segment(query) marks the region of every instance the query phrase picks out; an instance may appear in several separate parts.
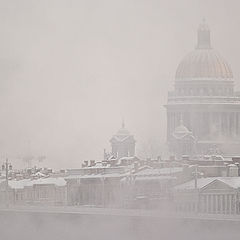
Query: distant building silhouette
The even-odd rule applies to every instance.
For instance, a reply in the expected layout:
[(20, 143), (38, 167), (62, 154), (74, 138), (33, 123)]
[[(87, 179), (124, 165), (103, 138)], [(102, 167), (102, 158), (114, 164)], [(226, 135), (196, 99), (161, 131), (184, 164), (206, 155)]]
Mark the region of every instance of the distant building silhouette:
[(114, 157), (114, 158), (131, 157), (135, 156), (135, 142), (136, 142), (133, 135), (131, 135), (127, 129), (126, 130), (125, 125), (123, 121), (121, 129), (112, 137), (110, 141), (112, 148), (112, 154)]
[(175, 78), (174, 91), (168, 93), (168, 102), (166, 106), (167, 112), (167, 140), (171, 147), (177, 142), (174, 136), (174, 131), (180, 124), (180, 120), (182, 116), (182, 124), (190, 131), (197, 141), (197, 153), (203, 154), (208, 152), (208, 150), (214, 146), (219, 148), (223, 153), (232, 155), (239, 153), (240, 135), (240, 97), (234, 90), (234, 84), (232, 71), (228, 63), (212, 48), (210, 38), (210, 31), (208, 25), (204, 22), (198, 27), (197, 44), (196, 48), (181, 61), (177, 69)]

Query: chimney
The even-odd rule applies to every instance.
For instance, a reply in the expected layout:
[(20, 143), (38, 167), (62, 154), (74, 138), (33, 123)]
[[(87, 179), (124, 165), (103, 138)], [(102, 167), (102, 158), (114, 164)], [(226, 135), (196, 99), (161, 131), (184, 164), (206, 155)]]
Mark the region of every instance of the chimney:
[(95, 166), (95, 160), (90, 160), (90, 167)]

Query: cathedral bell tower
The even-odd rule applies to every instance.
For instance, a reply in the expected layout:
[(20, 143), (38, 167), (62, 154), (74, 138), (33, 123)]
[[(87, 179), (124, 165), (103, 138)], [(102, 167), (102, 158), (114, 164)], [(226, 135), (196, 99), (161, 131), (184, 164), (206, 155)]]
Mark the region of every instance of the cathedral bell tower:
[(131, 157), (135, 156), (135, 142), (136, 142), (133, 135), (132, 136), (126, 128), (125, 129), (125, 124), (126, 123), (122, 122), (122, 126), (120, 130), (110, 139), (110, 142), (112, 147), (112, 151), (113, 157), (118, 159), (124, 157)]

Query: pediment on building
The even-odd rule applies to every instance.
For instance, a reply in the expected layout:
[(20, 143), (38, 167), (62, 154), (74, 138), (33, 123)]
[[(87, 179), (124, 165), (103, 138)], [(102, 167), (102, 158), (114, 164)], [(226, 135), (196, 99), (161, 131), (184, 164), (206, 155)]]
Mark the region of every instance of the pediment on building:
[(212, 191), (213, 190), (233, 190), (234, 188), (218, 179), (214, 180), (213, 181), (202, 188), (201, 191), (203, 192), (207, 191), (206, 192), (210, 190)]

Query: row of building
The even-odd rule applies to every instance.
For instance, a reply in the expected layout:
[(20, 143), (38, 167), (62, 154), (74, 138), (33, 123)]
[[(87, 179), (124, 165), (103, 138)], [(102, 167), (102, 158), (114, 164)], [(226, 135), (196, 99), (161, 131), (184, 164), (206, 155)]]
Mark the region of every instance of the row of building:
[[(51, 175), (47, 177), (40, 176), (36, 179), (30, 178), (18, 180), (15, 179), (9, 180), (7, 184), (3, 178), (0, 182), (0, 204), (6, 203), (16, 205), (63, 205), (97, 207), (126, 208), (155, 208), (172, 211), (182, 211), (208, 213), (235, 214), (240, 213), (240, 194), (239, 159), (225, 159), (221, 156), (205, 156), (205, 158), (196, 160), (191, 160), (185, 157), (182, 161), (155, 159), (141, 160), (135, 157), (123, 157), (119, 159), (110, 159), (99, 162), (85, 162), (85, 165), (79, 169), (68, 169), (63, 176), (57, 176)], [(192, 165), (192, 161), (197, 164)]]

